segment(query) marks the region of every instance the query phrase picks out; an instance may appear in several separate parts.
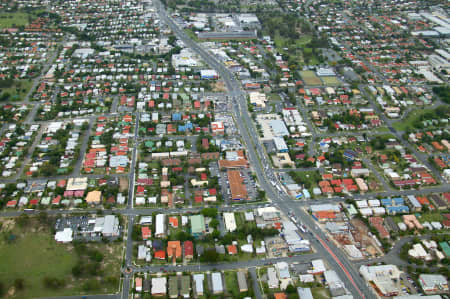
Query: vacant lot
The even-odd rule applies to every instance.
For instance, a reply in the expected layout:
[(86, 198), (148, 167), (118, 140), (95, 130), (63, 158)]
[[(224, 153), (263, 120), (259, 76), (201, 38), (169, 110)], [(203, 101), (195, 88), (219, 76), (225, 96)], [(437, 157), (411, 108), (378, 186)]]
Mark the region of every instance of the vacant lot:
[[(3, 219), (0, 232), (0, 283), (2, 283), (6, 298), (34, 298), (54, 296), (77, 295), (87, 293), (112, 293), (117, 292), (120, 266), (122, 257), (121, 250), (121, 243), (107, 244), (88, 244), (86, 248), (98, 250), (104, 255), (102, 262), (97, 264), (100, 270), (99, 274), (95, 275), (86, 274), (76, 279), (72, 274), (73, 268), (79, 263), (80, 258), (72, 245), (58, 244), (54, 241), (52, 233), (45, 225), (41, 225), (37, 219), (29, 219), (20, 225), (16, 224), (17, 219)], [(86, 283), (93, 280), (99, 283)], [(46, 284), (45, 279), (52, 282)]]
[(408, 128), (414, 128), (414, 123), (422, 116), (427, 113), (433, 112), (435, 110), (431, 109), (417, 109), (407, 114), (407, 116), (400, 121), (395, 122), (393, 123), (393, 127), (397, 130), (403, 131), (407, 129)]
[(23, 25), (28, 25), (28, 15), (25, 13), (17, 12), (13, 12), (15, 13), (0, 13), (0, 28), (6, 28), (15, 27)]
[(312, 71), (301, 71), (300, 74), (306, 86), (307, 85), (322, 85), (322, 82), (318, 76)]

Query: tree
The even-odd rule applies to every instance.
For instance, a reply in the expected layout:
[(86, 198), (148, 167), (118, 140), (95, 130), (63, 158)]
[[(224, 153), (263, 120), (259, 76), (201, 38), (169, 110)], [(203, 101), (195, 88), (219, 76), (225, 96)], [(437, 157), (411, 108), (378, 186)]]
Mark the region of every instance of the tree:
[(23, 290), (25, 287), (25, 283), (23, 278), (17, 278), (15, 279), (13, 284), (15, 289), (18, 290)]
[(80, 278), (83, 273), (83, 264), (81, 263), (79, 263), (73, 267), (72, 270), (72, 274), (73, 276), (78, 278), (79, 276)]
[(204, 208), (203, 210), (202, 208), (201, 214), (206, 217), (213, 218), (215, 218), (217, 215), (217, 209), (215, 208)]
[(202, 262), (207, 262), (214, 263), (218, 261), (219, 259), (219, 255), (214, 248), (213, 248), (205, 251), (203, 255), (201, 257)]
[(295, 285), (294, 287), (292, 284), (290, 284), (286, 287), (286, 291), (289, 295), (290, 294), (296, 293), (297, 289), (296, 291)]
[(219, 221), (216, 219), (212, 219), (209, 224), (209, 226), (213, 228), (214, 229), (216, 229), (219, 225)]

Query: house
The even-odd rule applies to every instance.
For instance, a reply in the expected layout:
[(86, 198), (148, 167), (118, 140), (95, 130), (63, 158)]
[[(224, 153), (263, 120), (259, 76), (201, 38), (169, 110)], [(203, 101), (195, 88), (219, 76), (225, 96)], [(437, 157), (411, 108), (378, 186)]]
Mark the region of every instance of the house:
[(205, 277), (203, 273), (199, 274), (195, 274), (193, 275), (194, 287), (194, 294), (197, 296), (203, 296), (204, 292), (204, 279)]
[(269, 288), (274, 289), (278, 288), (279, 286), (279, 281), (276, 272), (275, 268), (272, 267), (267, 269), (268, 281)]
[(191, 281), (190, 280), (190, 276), (186, 275), (182, 275), (184, 276), (181, 276), (181, 284), (179, 293), (181, 297), (186, 298), (190, 298), (190, 292), (191, 288), (190, 285)]
[(184, 258), (187, 260), (191, 260), (193, 257), (194, 251), (194, 247), (193, 242), (188, 240), (189, 241), (185, 241), (183, 245), (184, 247)]
[(248, 291), (248, 287), (246, 279), (246, 276), (244, 272), (240, 271), (236, 272), (237, 278), (239, 289), (240, 292), (246, 292)]
[(165, 296), (166, 294), (167, 288), (166, 286), (167, 282), (167, 278), (165, 277), (155, 277), (157, 278), (152, 278), (152, 287), (151, 292), (152, 296)]
[(298, 295), (300, 299), (313, 299), (312, 293), (310, 288), (306, 288), (298, 287), (297, 290)]
[(155, 237), (157, 238), (161, 238), (165, 237), (166, 233), (166, 216), (163, 214), (157, 214), (156, 216), (155, 233)]
[(212, 293), (215, 294), (219, 294), (223, 293), (224, 290), (222, 278), (222, 274), (219, 272), (214, 272), (211, 274), (212, 288)]
[(88, 204), (100, 204), (101, 200), (101, 196), (102, 192), (97, 190), (93, 190), (95, 191), (88, 192), (85, 199)]
[(191, 234), (195, 237), (197, 238), (200, 237), (206, 233), (206, 229), (204, 216), (202, 215), (192, 215), (194, 216), (190, 216), (191, 228)]
[(171, 276), (169, 277), (168, 286), (168, 290), (169, 298), (178, 298), (179, 293), (178, 290), (178, 277), (176, 276)]
[(143, 226), (142, 228), (141, 226), (141, 231), (142, 239), (145, 240), (149, 240), (151, 237), (151, 229), (149, 227), (145, 226)]
[(138, 292), (142, 292), (142, 283), (143, 281), (141, 277), (137, 277), (135, 280), (135, 290)]
[(167, 246), (167, 255), (169, 259), (173, 257), (175, 259), (173, 260), (181, 258), (182, 254), (181, 244), (180, 241), (168, 241)]

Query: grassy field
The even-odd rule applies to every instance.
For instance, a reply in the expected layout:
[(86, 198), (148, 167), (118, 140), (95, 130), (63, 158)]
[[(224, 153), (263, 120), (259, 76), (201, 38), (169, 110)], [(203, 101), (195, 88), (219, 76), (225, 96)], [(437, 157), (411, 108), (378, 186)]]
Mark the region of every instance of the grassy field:
[(328, 76), (324, 77), (321, 77), (321, 79), (325, 85), (331, 85), (333, 86), (340, 85), (340, 82), (338, 80), (336, 76)]
[[(281, 48), (290, 47), (291, 45), (286, 38), (284, 38), (279, 35), (277, 35), (276, 37), (275, 35), (274, 41), (277, 48)], [(303, 47), (309, 43), (311, 41), (312, 37), (309, 35), (303, 35), (300, 39), (296, 40), (295, 47), (299, 48)]]
[(399, 121), (393, 123), (393, 127), (397, 130), (403, 131), (407, 129), (409, 127), (413, 128), (413, 125), (416, 120), (421, 116), (425, 114), (433, 111), (433, 109), (418, 109), (411, 112), (403, 119)]
[[(288, 54), (289, 51), (286, 51), (285, 48), (289, 48), (290, 52), (295, 54), (298, 63), (304, 64), (303, 51), (308, 49), (311, 50), (311, 48), (306, 48), (312, 38), (310, 35), (304, 35), (300, 38), (296, 40), (294, 44), (288, 39), (281, 36), (277, 34), (274, 38), (275, 45), (278, 51), (283, 54)], [(319, 63), (317, 57), (313, 55), (307, 65), (315, 65)]]
[(26, 13), (18, 12), (13, 12), (9, 13), (0, 13), (0, 28), (8, 28), (16, 26), (27, 25), (28, 25), (28, 16)]
[[(2, 226), (0, 233), (0, 280), (9, 298), (33, 298), (55, 296), (77, 295), (86, 293), (86, 282), (90, 280), (97, 280), (96, 277), (82, 278), (75, 279), (72, 274), (72, 268), (79, 262), (79, 256), (75, 253), (72, 245), (59, 244), (54, 241), (53, 236), (48, 229), (40, 225), (37, 220), (31, 220), (26, 226), (20, 227), (10, 219), (3, 219)], [(121, 243), (106, 244), (100, 243), (86, 245), (90, 249), (95, 248), (104, 254), (104, 261), (100, 264), (104, 276), (99, 284), (94, 285), (87, 293), (110, 293), (117, 292), (122, 253), (122, 247)], [(51, 288), (44, 284), (44, 278), (63, 280), (64, 286)], [(18, 279), (23, 281), (23, 288), (19, 291), (14, 282)], [(102, 281), (106, 277), (111, 278), (112, 276), (116, 277), (108, 282)]]
[(319, 77), (317, 77), (313, 71), (301, 71), (300, 74), (306, 86), (307, 85), (322, 85), (322, 82)]
[(21, 81), (16, 81), (13, 86), (6, 88), (0, 89), (0, 95), (2, 95), (7, 92), (10, 96), (7, 101), (19, 101), (24, 100), (26, 96), (31, 88), (33, 83), (32, 80), (19, 80)]

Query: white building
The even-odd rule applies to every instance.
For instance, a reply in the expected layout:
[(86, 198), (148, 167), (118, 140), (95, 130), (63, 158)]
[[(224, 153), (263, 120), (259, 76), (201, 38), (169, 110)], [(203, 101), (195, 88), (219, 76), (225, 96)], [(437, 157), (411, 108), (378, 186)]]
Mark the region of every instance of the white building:
[(212, 286), (212, 290), (213, 294), (218, 294), (223, 293), (224, 289), (223, 287), (222, 276), (220, 272), (215, 272), (211, 274)]
[(236, 222), (235, 218), (234, 213), (230, 212), (232, 213), (223, 213), (223, 217), (225, 222), (225, 227), (228, 232), (232, 232), (236, 230), (237, 229)]
[(166, 233), (166, 219), (165, 214), (159, 214), (157, 215), (156, 216), (155, 233), (155, 237), (160, 238), (164, 237)]

